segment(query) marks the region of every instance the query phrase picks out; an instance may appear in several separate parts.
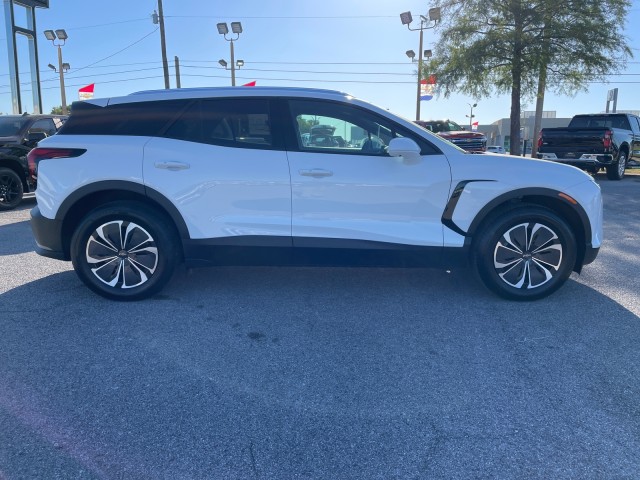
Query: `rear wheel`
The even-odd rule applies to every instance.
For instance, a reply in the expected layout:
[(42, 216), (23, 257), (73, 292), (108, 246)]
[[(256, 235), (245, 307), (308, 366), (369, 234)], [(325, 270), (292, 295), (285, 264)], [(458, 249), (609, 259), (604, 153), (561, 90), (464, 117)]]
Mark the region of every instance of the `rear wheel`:
[(177, 237), (166, 218), (154, 210), (142, 204), (115, 202), (95, 210), (86, 216), (74, 232), (71, 243), (71, 256), (74, 268), (81, 280), (93, 291), (107, 298), (118, 300), (138, 300), (149, 297), (160, 291), (171, 278), (179, 257)]
[(483, 228), (474, 244), (473, 261), (476, 271), (483, 283), (492, 291), (505, 298), (515, 300), (536, 300), (551, 294), (563, 285), (570, 275), (576, 260), (576, 243), (574, 235), (566, 222), (552, 211), (536, 206), (528, 206), (503, 213), (491, 221)]
[(22, 200), (24, 191), (22, 182), (19, 176), (12, 170), (8, 168), (0, 168), (0, 210), (10, 210), (16, 208)]
[(607, 178), (611, 180), (620, 180), (624, 177), (625, 171), (627, 164), (627, 155), (626, 151), (620, 151), (618, 155), (617, 161), (611, 165), (606, 167)]

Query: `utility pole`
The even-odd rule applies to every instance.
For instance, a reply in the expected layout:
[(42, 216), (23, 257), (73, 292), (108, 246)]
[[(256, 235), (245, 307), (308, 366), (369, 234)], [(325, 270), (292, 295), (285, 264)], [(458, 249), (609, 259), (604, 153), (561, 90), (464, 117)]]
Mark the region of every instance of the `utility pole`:
[(161, 45), (163, 66), (164, 75), (165, 89), (170, 89), (168, 63), (166, 51), (166, 47), (165, 32), (164, 22), (163, 7), (162, 0), (158, 0), (158, 18), (160, 30)]
[(180, 69), (179, 59), (178, 56), (174, 56), (175, 71), (176, 81), (176, 88), (181, 88)]
[(68, 113), (64, 77), (64, 71), (62, 53), (61, 45), (57, 45), (58, 51), (59, 78), (60, 82), (62, 115), (67, 115)]

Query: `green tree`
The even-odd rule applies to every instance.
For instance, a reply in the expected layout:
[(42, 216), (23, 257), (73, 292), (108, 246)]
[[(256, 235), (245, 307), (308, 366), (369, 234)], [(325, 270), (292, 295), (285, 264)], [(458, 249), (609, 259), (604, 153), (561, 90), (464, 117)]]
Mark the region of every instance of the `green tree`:
[(308, 120), (307, 119), (297, 118), (299, 130), (300, 133), (310, 133), (311, 131), (311, 127), (319, 124), (319, 122), (317, 118)]
[(434, 58), (426, 67), (427, 73), (437, 75), (438, 93), (447, 97), (454, 92), (464, 93), (478, 99), (499, 93), (511, 93), (510, 123), (511, 131), (511, 154), (520, 154), (520, 121), (522, 100), (537, 98), (542, 100), (547, 87), (560, 94), (572, 95), (586, 88), (591, 81), (604, 81), (608, 75), (623, 69), (631, 51), (622, 32), (630, 0), (510, 0), (502, 1), (490, 0), (438, 0), (442, 13), (441, 36), (436, 45)]
[[(51, 111), (51, 114), (58, 115), (63, 115), (62, 106), (55, 106), (57, 107), (53, 107)], [(69, 106), (68, 109), (70, 110)]]

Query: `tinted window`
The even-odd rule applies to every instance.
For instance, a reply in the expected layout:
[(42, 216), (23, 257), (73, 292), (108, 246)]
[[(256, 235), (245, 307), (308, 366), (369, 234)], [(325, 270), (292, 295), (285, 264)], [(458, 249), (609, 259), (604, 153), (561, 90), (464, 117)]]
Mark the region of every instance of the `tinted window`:
[(18, 135), (21, 129), (24, 128), (29, 119), (28, 117), (23, 117), (9, 116), (1, 117), (0, 115), (0, 136), (5, 137)]
[(37, 121), (29, 128), (29, 133), (44, 132), (48, 136), (54, 135), (57, 130), (53, 120), (51, 119), (42, 119)]
[(613, 128), (630, 129), (630, 125), (626, 116), (591, 116), (589, 117), (576, 117), (570, 122), (569, 127), (576, 128)]
[(60, 130), (60, 134), (77, 135), (116, 135), (139, 136), (156, 136), (181, 113), (188, 104), (189, 100), (170, 100), (166, 101), (140, 102), (112, 105), (104, 107), (100, 107), (89, 103), (79, 102), (73, 104), (71, 115)]
[(391, 121), (360, 108), (337, 102), (292, 100), (290, 102), (299, 150), (306, 151), (375, 155), (386, 155), (386, 148), (392, 139), (398, 137), (410, 137), (420, 145), (423, 154), (437, 152), (430, 144), (418, 136), (397, 125)]
[(269, 103), (267, 99), (255, 99), (243, 98), (241, 99), (215, 99), (198, 101), (189, 107), (167, 130), (164, 136), (169, 138), (231, 147), (254, 148), (274, 148), (272, 135)]

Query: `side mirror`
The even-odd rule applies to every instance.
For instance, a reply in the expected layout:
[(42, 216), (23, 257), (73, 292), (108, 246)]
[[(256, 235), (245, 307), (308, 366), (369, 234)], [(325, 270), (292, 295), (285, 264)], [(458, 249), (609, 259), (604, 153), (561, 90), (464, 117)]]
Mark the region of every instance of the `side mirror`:
[(417, 163), (421, 160), (420, 149), (419, 145), (413, 139), (401, 137), (403, 138), (393, 138), (389, 143), (387, 150), (388, 154), (393, 157), (401, 157), (406, 164), (413, 164)]
[(44, 132), (29, 132), (25, 140), (26, 145), (31, 145), (35, 146), (38, 142), (46, 138), (47, 138), (47, 134)]

